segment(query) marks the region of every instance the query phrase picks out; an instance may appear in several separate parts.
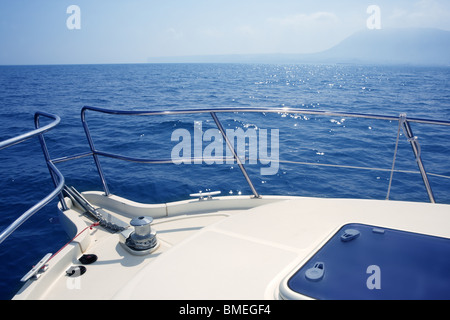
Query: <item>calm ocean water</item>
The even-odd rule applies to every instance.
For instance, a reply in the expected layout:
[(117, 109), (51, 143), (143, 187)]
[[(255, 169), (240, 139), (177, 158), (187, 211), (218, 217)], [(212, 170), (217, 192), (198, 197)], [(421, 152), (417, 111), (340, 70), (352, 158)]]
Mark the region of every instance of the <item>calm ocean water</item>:
[[(401, 113), (414, 117), (450, 120), (450, 68), (395, 66), (203, 64), (145, 64), (139, 65), (0, 66), (0, 139), (4, 140), (33, 129), (33, 113), (38, 110), (58, 114), (62, 119), (59, 126), (46, 135), (51, 156), (55, 158), (89, 151), (80, 119), (80, 110), (84, 105), (127, 110), (159, 110), (233, 107), (287, 107), (318, 110), (397, 115)], [(233, 114), (218, 114), (225, 128), (279, 129), (280, 166), (276, 175), (260, 176), (261, 165), (247, 164), (247, 168), (258, 192), (264, 194), (382, 199), (386, 197), (390, 172), (304, 165), (291, 163), (300, 162), (391, 169), (398, 123), (375, 120), (278, 114)], [(190, 193), (208, 189), (221, 191), (223, 195), (252, 193), (236, 165), (154, 165), (127, 163), (115, 160), (101, 159), (111, 193), (141, 202), (156, 203), (186, 199)], [(193, 133), (194, 121), (201, 121), (204, 130), (214, 127), (210, 116), (130, 117), (88, 114), (88, 119), (97, 149), (131, 156), (166, 159), (177, 142), (170, 141), (172, 132), (182, 127)], [(59, 225), (55, 200), (23, 225), (0, 246), (0, 299), (9, 299), (20, 287), (19, 279), (46, 253), (55, 252), (69, 240)], [(2, 230), (22, 213), (52, 190), (52, 185), (37, 139), (0, 151), (0, 226)], [(450, 127), (413, 124), (414, 134), (418, 136), (426, 169), (431, 173), (430, 180), (437, 202), (450, 204), (450, 179), (438, 175), (450, 176)], [(91, 157), (57, 165), (69, 184), (80, 190), (101, 190), (101, 185)], [(395, 172), (391, 192), (391, 200), (427, 201), (427, 195), (418, 173)], [(395, 169), (406, 171), (418, 171), (408, 140), (401, 136)]]

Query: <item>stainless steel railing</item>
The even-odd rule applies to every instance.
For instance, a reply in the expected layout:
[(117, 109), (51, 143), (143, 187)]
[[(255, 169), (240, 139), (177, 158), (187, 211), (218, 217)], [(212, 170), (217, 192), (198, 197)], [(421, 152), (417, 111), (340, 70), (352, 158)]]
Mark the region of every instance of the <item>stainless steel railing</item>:
[[(91, 111), (108, 114), (119, 115), (148, 115), (146, 116), (167, 115), (210, 114), (232, 153), (255, 198), (260, 197), (245, 168), (228, 139), (217, 115), (221, 113), (273, 113), (294, 114), (347, 117), (394, 121), (398, 121), (412, 147), (430, 202), (435, 203), (435, 199), (429, 181), (427, 173), (420, 154), (420, 146), (418, 140), (413, 134), (410, 123), (417, 123), (439, 125), (450, 126), (450, 121), (445, 121), (415, 118), (407, 118), (403, 114), (398, 117), (392, 116), (368, 114), (334, 112), (288, 108), (228, 108), (206, 109), (179, 110), (159, 111), (132, 111), (116, 110), (86, 106), (81, 109), (81, 117), (83, 126), (90, 146), (91, 152), (74, 156), (77, 157), (92, 155), (94, 159), (106, 195), (110, 194), (108, 186), (99, 160), (99, 156), (103, 156), (128, 161), (146, 163), (169, 163), (169, 160), (141, 159), (105, 152), (96, 149), (89, 130), (86, 118), (86, 112)], [(70, 158), (61, 158), (54, 161), (63, 161), (70, 160)]]
[[(60, 195), (62, 189), (64, 185), (64, 178), (63, 176), (51, 161), (47, 161), (47, 165), (54, 182), (55, 182), (55, 189), (45, 197), (30, 208), (0, 233), (0, 244), (7, 238), (20, 226), (27, 220), (46, 205), (53, 200), (56, 196)], [(42, 112), (37, 112), (35, 115), (35, 125), (36, 129), (34, 130), (7, 140), (0, 142), (0, 150), (23, 142), (37, 136), (42, 141), (44, 133), (52, 129), (60, 123), (60, 117), (58, 116)], [(42, 116), (53, 119), (51, 123), (43, 127), (39, 127), (39, 118)], [(47, 154), (45, 159), (49, 159), (48, 154)]]
[[(106, 196), (111, 195), (100, 162), (100, 157), (108, 157), (126, 161), (155, 164), (173, 162), (168, 159), (149, 159), (135, 158), (103, 151), (96, 149), (87, 123), (86, 116), (87, 111), (118, 115), (146, 115), (150, 116), (167, 115), (210, 114), (228, 146), (244, 177), (252, 191), (254, 198), (261, 198), (257, 191), (236, 151), (229, 140), (223, 127), (217, 115), (223, 113), (275, 113), (305, 115), (332, 116), (397, 121), (402, 129), (411, 145), (422, 178), (430, 201), (435, 204), (435, 200), (421, 156), (418, 139), (414, 136), (410, 123), (417, 123), (450, 126), (450, 121), (445, 121), (415, 118), (406, 118), (405, 114), (398, 117), (392, 116), (352, 113), (332, 112), (316, 110), (309, 110), (289, 108), (233, 108), (155, 111), (130, 111), (116, 110), (85, 106), (81, 111), (81, 120), (91, 151), (74, 155), (51, 159), (44, 138), (44, 134), (59, 124), (60, 120), (58, 116), (38, 111), (35, 115), (35, 130), (7, 140), (0, 142), (0, 150), (22, 142), (37, 136), (40, 142), (47, 165), (55, 187), (52, 192), (24, 213), (0, 234), (0, 244), (23, 223), (57, 196), (59, 196), (63, 210), (67, 209), (62, 193), (65, 181), (63, 176), (56, 167), (55, 164), (89, 156), (93, 157)], [(40, 128), (40, 116), (53, 119), (53, 122)], [(364, 169), (374, 169), (372, 168), (360, 168)], [(392, 172), (395, 170), (393, 165)]]
[[(165, 115), (210, 114), (224, 138), (234, 157), (255, 198), (260, 197), (245, 168), (229, 141), (217, 115), (221, 113), (235, 113), (239, 112), (262, 113), (274, 113), (331, 116), (397, 121), (404, 127), (404, 132), (411, 144), (418, 166), (421, 175), (431, 203), (435, 203), (435, 199), (429, 182), (427, 173), (421, 157), (419, 144), (412, 131), (410, 123), (417, 123), (439, 125), (450, 126), (450, 121), (445, 121), (415, 118), (407, 118), (403, 114), (398, 117), (381, 115), (354, 113), (332, 112), (316, 110), (309, 110), (289, 108), (229, 108), (207, 109), (180, 110), (158, 111), (132, 111), (116, 110), (85, 106), (81, 111), (81, 120), (91, 149), (90, 153), (81, 154), (74, 157), (78, 157), (92, 155), (94, 159), (106, 195), (110, 194), (108, 186), (99, 160), (99, 156), (103, 156), (128, 161), (146, 163), (169, 163), (171, 160), (139, 159), (101, 151), (96, 149), (90, 133), (86, 118), (86, 112), (91, 111), (108, 114), (121, 115), (146, 115), (150, 116)], [(61, 158), (54, 161), (63, 161), (70, 160), (70, 158)]]

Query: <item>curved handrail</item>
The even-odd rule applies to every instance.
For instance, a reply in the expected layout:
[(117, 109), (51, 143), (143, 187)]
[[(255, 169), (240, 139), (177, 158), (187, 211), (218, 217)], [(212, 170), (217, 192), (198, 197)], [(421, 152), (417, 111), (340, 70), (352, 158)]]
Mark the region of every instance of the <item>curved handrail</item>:
[(25, 141), (33, 137), (37, 136), (46, 132), (52, 129), (60, 123), (61, 119), (59, 116), (43, 112), (36, 112), (36, 115), (41, 115), (50, 118), (54, 119), (54, 121), (47, 125), (28, 132), (26, 133), (0, 142), (0, 150)]
[[(49, 194), (30, 208), (0, 233), (0, 244), (14, 232), (15, 230), (32, 216), (60, 194), (65, 183), (65, 180), (63, 176), (52, 162), (47, 161), (47, 165), (51, 173), (55, 174), (58, 179), (58, 183), (55, 185), (55, 189)], [(60, 120), (59, 116), (43, 112), (35, 112), (35, 119), (37, 119), (42, 116), (54, 119), (53, 122), (43, 127), (39, 128), (38, 122), (35, 121), (36, 125), (36, 129), (32, 131), (7, 140), (0, 142), (0, 150), (25, 141), (36, 136), (42, 136), (46, 132), (50, 130), (59, 124)]]

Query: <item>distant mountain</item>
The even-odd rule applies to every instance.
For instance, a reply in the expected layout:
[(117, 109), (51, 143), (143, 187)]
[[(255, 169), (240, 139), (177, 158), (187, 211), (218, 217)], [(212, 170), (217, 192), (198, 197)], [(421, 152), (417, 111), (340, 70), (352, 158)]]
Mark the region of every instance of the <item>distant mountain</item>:
[(368, 30), (357, 32), (329, 50), (312, 54), (276, 54), (238, 55), (217, 55), (149, 58), (148, 62), (153, 63), (275, 63), (348, 63), (371, 64), (401, 64), (424, 65), (443, 65), (450, 66), (450, 32), (436, 29), (383, 29), (379, 30)]
[(450, 65), (450, 32), (436, 29), (382, 29), (380, 30), (368, 30), (359, 32), (346, 39), (336, 46), (326, 51), (316, 54), (314, 58), (324, 61), (367, 63), (400, 64), (443, 65)]

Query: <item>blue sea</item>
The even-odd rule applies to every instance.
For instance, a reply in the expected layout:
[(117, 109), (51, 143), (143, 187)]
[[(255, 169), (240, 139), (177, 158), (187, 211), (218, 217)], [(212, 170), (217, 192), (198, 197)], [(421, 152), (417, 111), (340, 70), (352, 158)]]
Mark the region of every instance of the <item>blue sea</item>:
[[(398, 116), (404, 112), (410, 117), (450, 120), (450, 67), (326, 65), (200, 64), (136, 64), (123, 65), (0, 66), (0, 139), (4, 140), (34, 129), (33, 116), (37, 110), (59, 115), (62, 120), (57, 127), (45, 135), (51, 157), (56, 158), (87, 152), (89, 148), (81, 123), (80, 112), (84, 105), (124, 110), (179, 110), (205, 108), (243, 108), (282, 107)], [(279, 130), (279, 168), (274, 175), (260, 175), (263, 164), (244, 163), (259, 194), (376, 199), (386, 199), (396, 142), (398, 122), (353, 118), (276, 113), (272, 114), (229, 113), (217, 115), (226, 129)], [(111, 193), (144, 203), (158, 203), (188, 199), (190, 193), (208, 190), (221, 191), (222, 195), (252, 194), (250, 189), (236, 164), (143, 164), (100, 158)], [(209, 114), (190, 116), (115, 116), (87, 112), (87, 119), (97, 149), (140, 158), (169, 159), (176, 142), (170, 137), (177, 128), (193, 132), (195, 124), (200, 122), (204, 131), (215, 126)], [(46, 196), (53, 187), (37, 137), (23, 143), (0, 151), (0, 226), (2, 230), (37, 201)], [(20, 278), (46, 253), (54, 253), (71, 239), (61, 230), (55, 200), (24, 224), (0, 246), (0, 299), (10, 299), (20, 287)], [(450, 204), (450, 127), (412, 124), (412, 128), (421, 146), (421, 153), (437, 202)], [(427, 202), (428, 198), (416, 165), (410, 144), (402, 133), (399, 140), (390, 199)], [(68, 185), (74, 185), (79, 191), (103, 190), (92, 157), (57, 164)], [(352, 167), (380, 168), (385, 170), (361, 170)], [(329, 166), (309, 165), (305, 163), (333, 165)]]

